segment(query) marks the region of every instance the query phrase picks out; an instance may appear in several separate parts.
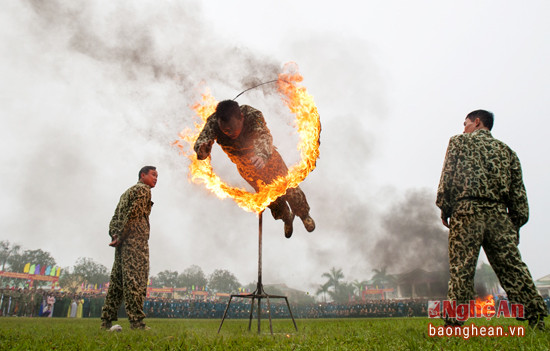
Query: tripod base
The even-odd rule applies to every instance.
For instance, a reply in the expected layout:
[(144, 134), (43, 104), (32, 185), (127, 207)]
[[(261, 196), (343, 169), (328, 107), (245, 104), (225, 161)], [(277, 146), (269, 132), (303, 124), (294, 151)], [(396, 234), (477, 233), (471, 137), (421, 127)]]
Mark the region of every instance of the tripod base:
[(257, 299), (258, 301), (257, 313), (258, 329), (258, 334), (260, 334), (261, 328), (261, 299), (265, 298), (267, 302), (269, 321), (271, 335), (273, 335), (273, 331), (271, 314), (271, 310), (270, 299), (284, 299), (287, 306), (296, 331), (298, 331), (298, 329), (289, 304), (288, 300), (286, 296), (272, 295), (268, 294), (264, 291), (262, 283), (258, 282), (256, 290), (252, 294), (239, 295), (231, 295), (227, 306), (224, 313), (221, 323), (218, 330), (218, 334), (219, 334), (233, 298), (248, 298), (252, 299), (251, 304), (249, 320), (248, 330), (251, 330), (252, 319), (254, 308), (254, 300)]
[(261, 327), (261, 299), (265, 298), (267, 301), (270, 330), (273, 336), (273, 332), (271, 314), (270, 298), (274, 298), (285, 299), (286, 303), (296, 331), (298, 331), (296, 323), (292, 314), (288, 300), (286, 296), (270, 295), (264, 291), (262, 283), (262, 217), (263, 211), (259, 213), (259, 227), (258, 272), (257, 288), (253, 293), (242, 295), (231, 295), (218, 330), (218, 334), (219, 334), (233, 298), (252, 298), (250, 313), (248, 330), (250, 331), (251, 328), (252, 318), (254, 307), (254, 300), (257, 299), (258, 303), (257, 317), (258, 323), (258, 334), (260, 333)]

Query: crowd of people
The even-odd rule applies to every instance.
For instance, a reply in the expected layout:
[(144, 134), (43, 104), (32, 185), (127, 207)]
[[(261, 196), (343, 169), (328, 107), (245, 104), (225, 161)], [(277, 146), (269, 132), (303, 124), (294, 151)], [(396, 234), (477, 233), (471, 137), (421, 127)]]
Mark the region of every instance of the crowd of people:
[(0, 316), (39, 317), (99, 317), (104, 299), (104, 295), (100, 294), (94, 294), (80, 293), (74, 294), (66, 292), (39, 289), (17, 288), (0, 288)]
[[(427, 300), (371, 300), (366, 302), (334, 303), (315, 303), (295, 305), (291, 306), (293, 317), (298, 318), (329, 318), (352, 317), (392, 317), (415, 316), (427, 316)], [(221, 318), (228, 304), (228, 300), (199, 301), (184, 299), (148, 298), (145, 304), (145, 310), (148, 317), (159, 318)], [(229, 305), (228, 318), (248, 318), (250, 314), (251, 298), (234, 298)], [(273, 318), (286, 318), (290, 317), (287, 305), (281, 301), (271, 300), (271, 314)], [(265, 298), (262, 303), (263, 314), (267, 313), (267, 306)]]
[[(476, 294), (474, 280), (480, 249), (483, 248), (506, 294), (511, 300), (524, 306), (526, 319), (530, 327), (545, 331), (544, 319), (548, 314), (548, 301), (539, 294), (526, 264), (522, 261), (518, 246), (520, 228), (528, 221), (529, 208), (519, 159), (510, 147), (491, 135), (494, 119), (493, 113), (485, 110), (476, 110), (465, 116), (463, 133), (450, 138), (438, 188), (436, 204), (441, 210), (441, 222), (449, 231), (449, 255), (450, 275), (447, 298), (454, 303), (463, 304), (473, 300)], [(222, 301), (162, 300), (146, 299), (146, 289), (149, 266), (148, 240), (150, 235), (149, 215), (152, 207), (151, 190), (156, 185), (158, 174), (154, 166), (145, 166), (138, 173), (138, 183), (123, 193), (110, 224), (109, 231), (112, 241), (109, 245), (116, 248), (110, 283), (101, 316), (103, 330), (108, 330), (117, 318), (123, 298), (132, 329), (150, 329), (143, 321), (146, 315), (154, 317), (192, 318), (219, 317), (225, 305)], [(194, 145), (198, 160), (205, 160), (210, 156), (213, 143), (217, 142), (236, 166), (241, 176), (258, 192), (278, 176), (284, 176), (289, 170), (272, 142), (272, 137), (261, 112), (249, 106), (241, 106), (233, 100), (224, 100), (217, 105), (216, 112), (209, 116)], [(313, 318), (336, 317), (382, 317), (427, 315), (427, 301), (384, 301), (340, 304), (312, 304), (296, 308), (295, 316)], [(308, 213), (310, 209), (304, 194), (298, 187), (290, 187), (285, 194), (269, 204), (273, 217), (284, 221), (284, 233), (286, 238), (292, 237), (294, 216), (300, 217), (308, 233), (315, 229), (315, 223)], [(229, 316), (242, 317), (250, 314), (246, 302), (236, 302), (232, 310), (228, 308)], [(445, 326), (460, 326), (465, 323), (452, 316), (446, 316)], [(273, 305), (270, 311), (276, 317), (283, 313), (284, 305)], [(87, 299), (82, 299), (83, 310)]]
[[(13, 289), (5, 288), (0, 290), (0, 316), (100, 318), (106, 294), (96, 293), (80, 293), (74, 294), (66, 292), (36, 289)], [(347, 303), (315, 303), (291, 305), (292, 313), (295, 318), (337, 318), (360, 317), (371, 318), (394, 317), (427, 317), (428, 299), (387, 299), (379, 300), (355, 301)], [(206, 300), (194, 299), (190, 297), (183, 298), (155, 297), (146, 297), (144, 306), (144, 310), (148, 318), (221, 318), (228, 304), (228, 299), (211, 298)], [(229, 306), (227, 318), (249, 318), (251, 302), (249, 298), (233, 298)], [(287, 304), (281, 300), (271, 299), (271, 318), (290, 318)], [(127, 318), (123, 304), (117, 313), (120, 318)], [(262, 302), (263, 315), (267, 314), (267, 306), (265, 298)], [(544, 300), (550, 309), (550, 298), (546, 296)]]
[[(99, 318), (105, 298), (104, 294), (79, 293), (75, 294), (65, 292), (35, 289), (0, 289), (0, 316), (41, 317), (70, 317)], [(291, 306), (294, 318), (372, 317), (427, 316), (427, 300), (414, 300), (369, 300), (365, 302), (353, 302), (342, 304), (332, 302), (326, 303), (315, 303)], [(147, 297), (144, 306), (144, 311), (149, 318), (221, 318), (228, 304), (228, 298), (203, 300), (190, 298)], [(228, 318), (248, 318), (250, 311), (250, 298), (233, 298), (229, 307)], [(290, 317), (287, 305), (281, 301), (271, 300), (271, 314), (273, 318), (286, 318)], [(127, 317), (123, 304), (118, 313), (118, 317)], [(267, 305), (264, 298), (262, 308), (267, 314)]]

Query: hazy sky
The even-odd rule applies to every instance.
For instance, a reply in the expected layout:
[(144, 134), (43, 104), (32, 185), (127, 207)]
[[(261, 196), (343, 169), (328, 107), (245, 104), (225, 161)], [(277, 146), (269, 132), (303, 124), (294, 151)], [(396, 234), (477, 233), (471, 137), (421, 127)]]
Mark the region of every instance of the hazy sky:
[[(249, 1), (47, 1), (6, 2), (0, 14), (0, 133), (3, 192), (0, 216), (0, 237), (22, 245), (26, 249), (47, 249), (61, 266), (72, 266), (78, 257), (89, 257), (111, 268), (114, 251), (108, 247), (108, 224), (121, 193), (135, 182), (141, 165), (157, 165), (160, 177), (152, 196), (155, 203), (151, 216), (151, 275), (166, 269), (181, 271), (195, 263), (208, 274), (219, 267), (234, 272), (243, 285), (257, 279), (257, 217), (228, 200), (219, 200), (200, 185), (188, 182), (187, 160), (172, 145), (181, 130), (194, 124), (192, 105), (207, 85), (218, 100), (232, 98), (252, 83), (275, 79), (284, 62), (295, 61), (304, 77), (303, 84), (314, 97), (322, 120), (321, 155), (316, 169), (302, 184), (318, 228), (308, 234), (297, 218), (293, 238), (284, 239), (282, 222), (273, 220), (268, 210), (264, 215), (264, 283), (284, 283), (313, 293), (324, 280), (320, 275), (332, 267), (343, 268), (346, 280), (371, 278), (373, 268), (387, 267), (391, 274), (418, 267), (436, 271), (445, 265), (446, 234), (433, 203), (448, 139), (461, 132), (465, 114), (480, 107), (495, 112), (493, 135), (509, 144), (520, 156), (531, 209), (531, 219), (521, 232), (520, 250), (535, 279), (550, 273), (546, 251), (550, 244), (545, 217), (548, 209), (550, 165), (548, 127), (550, 76), (549, 2), (444, 1)], [(272, 88), (248, 92), (237, 100), (263, 110), (277, 146), (290, 166), (298, 160), (293, 118)], [(214, 146), (213, 163), (217, 172), (235, 185), (245, 185), (218, 146)]]

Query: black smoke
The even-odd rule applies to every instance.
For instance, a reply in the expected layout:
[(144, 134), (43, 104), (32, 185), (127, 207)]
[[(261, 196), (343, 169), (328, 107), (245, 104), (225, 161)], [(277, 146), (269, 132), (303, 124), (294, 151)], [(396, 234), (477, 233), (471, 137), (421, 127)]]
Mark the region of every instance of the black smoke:
[(390, 206), (382, 218), (380, 235), (370, 251), (369, 260), (374, 267), (384, 267), (393, 272), (404, 272), (416, 269), (423, 269), (429, 271), (448, 271), (448, 255), (447, 242), (448, 232), (439, 219), (437, 209), (434, 204), (434, 193), (426, 190), (411, 190), (406, 193), (403, 199)]

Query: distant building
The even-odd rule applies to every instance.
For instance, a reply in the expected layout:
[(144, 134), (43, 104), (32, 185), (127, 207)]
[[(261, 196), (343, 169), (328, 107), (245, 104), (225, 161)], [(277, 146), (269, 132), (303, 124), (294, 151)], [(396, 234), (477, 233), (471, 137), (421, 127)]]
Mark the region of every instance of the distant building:
[(435, 271), (431, 272), (421, 269), (416, 269), (406, 273), (396, 274), (397, 289), (396, 296), (398, 298), (445, 298), (447, 293), (449, 275), (448, 271)]
[(295, 304), (306, 303), (313, 303), (316, 299), (307, 292), (288, 287), (286, 284), (266, 284), (262, 287), (264, 287), (264, 291), (268, 294), (275, 295), (279, 295), (286, 296), (290, 302)]
[(550, 295), (550, 274), (539, 279), (534, 282), (539, 292), (542, 296), (549, 295)]

